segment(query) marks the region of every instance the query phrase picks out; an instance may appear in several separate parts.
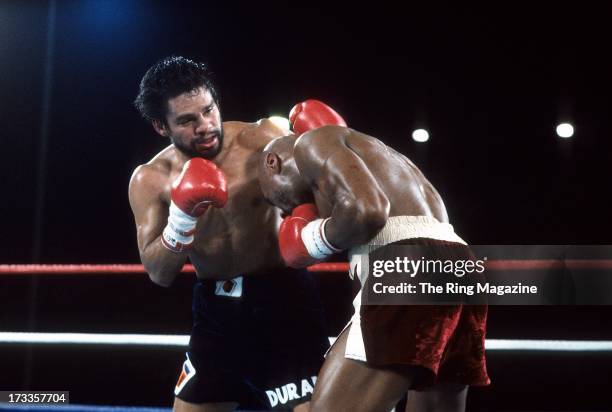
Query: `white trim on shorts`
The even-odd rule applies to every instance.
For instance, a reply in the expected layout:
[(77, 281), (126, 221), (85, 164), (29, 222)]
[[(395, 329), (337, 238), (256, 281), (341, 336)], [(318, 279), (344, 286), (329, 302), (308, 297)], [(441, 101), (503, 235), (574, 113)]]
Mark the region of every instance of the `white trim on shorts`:
[(440, 222), (435, 218), (427, 216), (395, 216), (389, 218), (381, 231), (371, 240), (367, 244), (355, 247), (349, 250), (349, 274), (353, 279), (356, 273), (361, 281), (361, 289), (353, 301), (355, 312), (341, 333), (350, 327), (345, 350), (345, 358), (367, 362), (364, 339), (362, 335), (360, 311), (362, 291), (367, 279), (367, 271), (361, 270), (361, 264), (367, 257), (368, 253), (381, 247), (402, 240), (417, 238), (426, 238), (463, 244), (468, 244), (455, 233), (452, 225)]

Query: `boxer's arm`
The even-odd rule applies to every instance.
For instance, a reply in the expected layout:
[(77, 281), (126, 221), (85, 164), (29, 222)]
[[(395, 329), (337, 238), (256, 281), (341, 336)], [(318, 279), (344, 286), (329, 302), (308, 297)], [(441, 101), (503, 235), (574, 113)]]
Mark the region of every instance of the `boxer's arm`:
[(161, 236), (168, 219), (168, 205), (162, 201), (161, 196), (169, 177), (151, 165), (144, 165), (137, 168), (133, 174), (129, 186), (129, 199), (136, 223), (138, 246), (141, 260), (151, 280), (155, 283), (162, 286), (169, 286), (187, 261), (187, 253), (174, 253), (162, 245)]
[(377, 234), (385, 224), (389, 216), (390, 202), (365, 163), (357, 154), (346, 145), (345, 137), (351, 133), (350, 129), (334, 126), (327, 126), (302, 136), (296, 144), (294, 154), (296, 162), (301, 174), (322, 197), (333, 206), (330, 219), (326, 224), (325, 231), (327, 239), (335, 248), (344, 249), (365, 243)]

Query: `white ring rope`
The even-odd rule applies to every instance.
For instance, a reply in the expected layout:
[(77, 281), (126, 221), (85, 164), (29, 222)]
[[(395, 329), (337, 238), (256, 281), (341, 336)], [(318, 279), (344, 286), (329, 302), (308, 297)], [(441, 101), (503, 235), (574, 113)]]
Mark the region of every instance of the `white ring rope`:
[[(154, 346), (179, 347), (183, 348), (188, 346), (189, 335), (164, 335), (142, 334), (105, 334), (83, 333), (44, 333), (22, 332), (0, 332), (0, 344), (68, 344), (91, 345)], [(514, 339), (486, 339), (486, 351), (538, 351), (561, 352), (612, 352), (612, 341), (574, 340), (536, 340)], [(336, 338), (330, 338), (331, 344)]]

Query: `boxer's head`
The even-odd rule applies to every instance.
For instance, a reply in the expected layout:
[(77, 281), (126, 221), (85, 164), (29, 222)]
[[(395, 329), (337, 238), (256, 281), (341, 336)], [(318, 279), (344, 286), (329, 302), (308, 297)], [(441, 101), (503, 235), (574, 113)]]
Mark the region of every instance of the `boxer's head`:
[(169, 138), (176, 148), (190, 157), (212, 158), (218, 154), (222, 147), (223, 139), (223, 129), (216, 90), (205, 65), (185, 58), (173, 56), (163, 59), (150, 68), (141, 80), (139, 93), (134, 103), (137, 108), (144, 118), (152, 122), (154, 129), (161, 135)]
[(298, 136), (293, 135), (276, 138), (264, 148), (258, 171), (260, 186), (264, 196), (269, 202), (283, 210), (284, 213), (288, 214), (297, 206), (304, 203), (312, 202), (313, 197), (310, 187), (300, 174), (295, 162), (293, 154), (294, 144)]

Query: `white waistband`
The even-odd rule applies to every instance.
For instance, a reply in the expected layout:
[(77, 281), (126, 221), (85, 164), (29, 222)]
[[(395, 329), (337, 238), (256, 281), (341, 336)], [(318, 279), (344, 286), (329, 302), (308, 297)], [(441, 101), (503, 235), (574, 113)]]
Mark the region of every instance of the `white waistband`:
[[(372, 239), (366, 244), (354, 247), (349, 250), (349, 259), (350, 267), (354, 268), (361, 255), (366, 255), (383, 246), (402, 240), (418, 238), (425, 238), (458, 243), (466, 245), (467, 243), (457, 235), (455, 233), (452, 225), (440, 222), (433, 217), (427, 216), (395, 216), (389, 218), (381, 231)], [(350, 271), (351, 278), (354, 274), (352, 268)]]
[(367, 244), (371, 246), (382, 246), (402, 240), (416, 238), (427, 238), (458, 243), (467, 244), (460, 237), (456, 235), (452, 225), (440, 222), (433, 217), (427, 216), (395, 216), (389, 218), (381, 231), (372, 239)]

